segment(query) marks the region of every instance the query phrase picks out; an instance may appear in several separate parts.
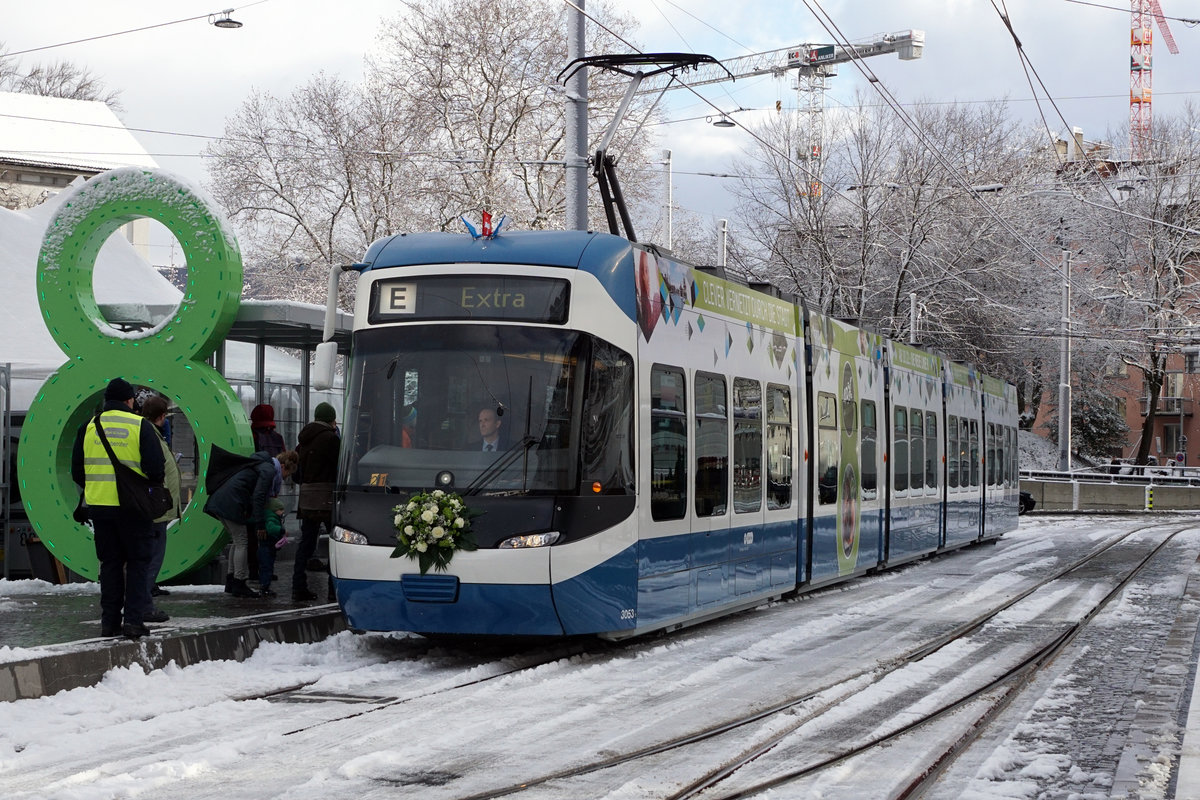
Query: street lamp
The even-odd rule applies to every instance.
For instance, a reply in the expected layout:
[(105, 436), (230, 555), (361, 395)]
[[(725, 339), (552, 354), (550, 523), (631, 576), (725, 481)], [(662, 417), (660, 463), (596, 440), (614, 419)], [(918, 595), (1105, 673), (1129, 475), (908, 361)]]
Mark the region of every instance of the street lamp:
[(215, 14), (209, 16), (208, 21), (216, 27), (224, 29), (236, 29), (242, 27), (242, 22), (230, 18), (234, 8), (229, 8)]

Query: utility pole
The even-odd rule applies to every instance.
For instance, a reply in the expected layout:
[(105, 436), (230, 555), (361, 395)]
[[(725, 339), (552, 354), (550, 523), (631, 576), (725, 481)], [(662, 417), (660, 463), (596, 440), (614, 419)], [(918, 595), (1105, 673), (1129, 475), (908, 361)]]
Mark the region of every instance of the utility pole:
[(918, 304), (916, 292), (909, 292), (910, 310), (910, 321), (909, 344), (915, 346), (918, 344), (917, 328), (918, 322)]
[[(566, 229), (571, 230), (588, 230), (587, 188), (588, 184), (588, 85), (587, 68), (583, 67), (577, 70), (566, 82), (567, 111), (566, 116)], [(585, 56), (585, 0), (576, 0), (576, 9), (568, 10), (568, 62)]]
[(1071, 439), (1071, 350), (1070, 337), (1071, 331), (1070, 312), (1070, 250), (1062, 249), (1062, 307), (1060, 325), (1062, 335), (1060, 359), (1059, 412), (1059, 429), (1058, 433), (1060, 456), (1059, 470), (1070, 473), (1071, 467), (1070, 445)]
[(665, 148), (663, 152), (664, 158), (666, 193), (666, 237), (665, 246), (667, 250), (673, 250), (673, 188), (672, 151)]

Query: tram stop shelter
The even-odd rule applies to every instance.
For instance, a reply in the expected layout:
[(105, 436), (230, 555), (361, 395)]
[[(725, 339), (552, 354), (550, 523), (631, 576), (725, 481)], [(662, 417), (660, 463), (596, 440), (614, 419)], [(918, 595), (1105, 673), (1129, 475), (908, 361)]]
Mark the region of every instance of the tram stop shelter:
[[(315, 404), (322, 399), (339, 400), (340, 390), (313, 398), (310, 383), (310, 366), (314, 348), (323, 341), (326, 307), (291, 301), (243, 300), (224, 344), (214, 353), (212, 361), (248, 409), (260, 403), (274, 404), (285, 441), (294, 447), (297, 435)], [(0, 522), (3, 526), (2, 578), (37, 577), (56, 583), (66, 583), (72, 577), (43, 547), (26, 519), (16, 485), (15, 452), (28, 402), (28, 391), (18, 391), (9, 367), (0, 363)], [(121, 304), (99, 306), (108, 323), (119, 330), (133, 331), (149, 327), (175, 311), (176, 305)], [(181, 454), (180, 463), (185, 483), (196, 484), (195, 464), (198, 456), (189, 424), (180, 424), (175, 428), (174, 450)], [(338, 310), (333, 335), (341, 355), (349, 354), (352, 314)], [(46, 370), (46, 378), (60, 365), (50, 364)], [(230, 343), (245, 343), (253, 347), (230, 347)]]

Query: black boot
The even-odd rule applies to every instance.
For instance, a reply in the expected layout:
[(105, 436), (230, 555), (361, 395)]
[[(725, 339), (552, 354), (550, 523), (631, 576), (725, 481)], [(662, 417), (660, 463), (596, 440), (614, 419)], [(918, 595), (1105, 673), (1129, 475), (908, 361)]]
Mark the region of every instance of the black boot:
[(225, 593), (232, 593), (234, 590), (235, 581), (233, 573), (227, 573), (225, 587), (224, 589)]
[(150, 629), (143, 624), (137, 624), (125, 623), (122, 628), (122, 635), (128, 639), (138, 639), (151, 633)]
[(262, 595), (250, 588), (247, 584), (245, 579), (234, 579), (231, 594), (236, 598), (257, 598)]

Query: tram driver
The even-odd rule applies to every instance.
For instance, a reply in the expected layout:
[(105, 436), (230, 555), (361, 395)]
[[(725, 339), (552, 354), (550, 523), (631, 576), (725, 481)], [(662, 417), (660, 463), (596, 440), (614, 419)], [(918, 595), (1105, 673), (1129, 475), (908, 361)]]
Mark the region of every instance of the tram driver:
[(479, 410), (478, 415), (479, 438), (473, 441), (468, 445), (468, 449), (486, 452), (502, 452), (507, 449), (502, 433), (502, 427), (503, 421), (500, 415), (500, 407), (485, 406)]

